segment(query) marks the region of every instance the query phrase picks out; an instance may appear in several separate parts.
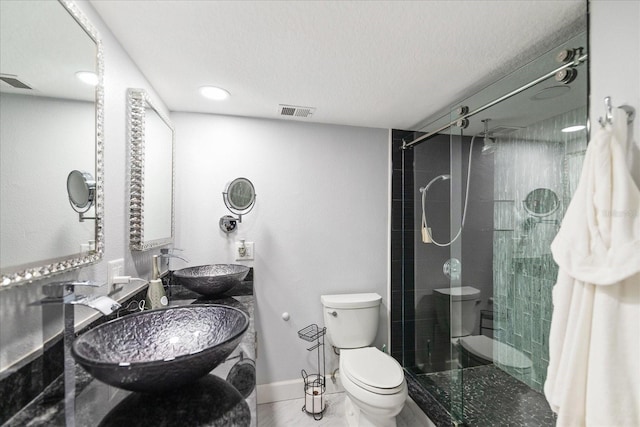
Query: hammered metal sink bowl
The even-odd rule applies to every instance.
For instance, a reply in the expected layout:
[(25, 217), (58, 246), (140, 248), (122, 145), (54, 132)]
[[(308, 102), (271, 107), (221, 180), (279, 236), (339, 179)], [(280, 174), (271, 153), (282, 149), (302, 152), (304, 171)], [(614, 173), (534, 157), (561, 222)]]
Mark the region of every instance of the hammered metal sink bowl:
[(171, 307), (132, 314), (103, 324), (79, 336), (72, 345), (72, 355), (84, 369), (97, 379), (113, 386), (136, 392), (160, 392), (188, 384), (205, 375), (226, 359), (239, 343), (249, 324), (249, 315), (236, 308), (214, 304)]
[(185, 268), (180, 270), (174, 271), (173, 275), (177, 283), (194, 292), (208, 296), (217, 295), (226, 292), (242, 281), (247, 275), (250, 269), (247, 266), (234, 264), (212, 264)]

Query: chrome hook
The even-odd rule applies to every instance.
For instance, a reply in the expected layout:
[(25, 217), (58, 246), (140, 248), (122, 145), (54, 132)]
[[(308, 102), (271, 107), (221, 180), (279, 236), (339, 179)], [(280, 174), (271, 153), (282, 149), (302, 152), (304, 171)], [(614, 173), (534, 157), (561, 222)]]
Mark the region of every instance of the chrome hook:
[[(606, 114), (604, 120), (601, 116), (598, 121), (603, 128), (607, 124), (613, 124), (613, 108), (610, 95), (604, 98), (605, 108)], [(628, 105), (623, 105), (619, 107), (619, 108), (625, 111), (627, 115), (627, 124), (631, 124), (635, 117), (635, 109)]]
[(604, 99), (606, 115), (606, 120), (609, 124), (613, 122), (613, 116), (611, 98), (612, 97), (608, 96), (604, 98)]

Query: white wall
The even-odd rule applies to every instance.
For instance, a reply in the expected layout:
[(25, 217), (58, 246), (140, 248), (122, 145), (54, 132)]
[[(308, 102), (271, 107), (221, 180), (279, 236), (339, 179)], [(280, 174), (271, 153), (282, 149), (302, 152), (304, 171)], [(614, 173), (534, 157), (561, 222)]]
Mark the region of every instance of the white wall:
[[(589, 56), (591, 76), (590, 118), (592, 129), (599, 125), (597, 119), (605, 115), (603, 100), (604, 96), (611, 96), (613, 105), (617, 106), (627, 104), (635, 108), (636, 116), (632, 126), (635, 144), (630, 144), (628, 160), (636, 183), (640, 188), (640, 22), (640, 1), (591, 0), (591, 31)], [(637, 334), (636, 340), (628, 342), (628, 354), (637, 354), (640, 350), (640, 334)], [(635, 309), (640, 311), (640, 301), (634, 301)], [(606, 368), (615, 370), (616, 366)]]
[[(387, 130), (284, 121), (182, 113), (171, 113), (176, 129), (177, 153), (176, 246), (185, 249), (184, 255), (192, 265), (234, 262), (233, 250), (236, 240), (242, 238), (255, 243), (255, 261), (246, 263), (255, 267), (256, 322), (259, 344), (257, 366), (259, 384), (300, 378), (300, 369), (311, 370), (315, 356), (306, 351), (308, 343), (298, 338), (296, 331), (312, 323), (323, 325), (320, 295), (332, 293), (377, 292), (385, 298), (377, 344), (388, 343), (387, 291), (388, 269), (389, 142)], [(237, 177), (246, 177), (256, 185), (257, 201), (254, 210), (245, 216), (236, 232), (227, 236), (219, 230), (218, 221), (221, 216), (228, 214), (221, 195), (226, 183)], [(327, 345), (327, 370), (337, 367), (331, 351)], [(287, 323), (280, 318), (283, 312), (290, 312), (291, 318)]]
[(611, 96), (613, 105), (617, 106), (627, 104), (634, 107), (636, 111), (636, 118), (633, 124), (633, 130), (635, 143), (629, 157), (636, 183), (640, 184), (640, 1), (614, 0), (590, 0), (590, 47), (589, 58), (591, 75), (590, 121), (593, 130), (598, 125), (598, 118), (606, 115), (603, 100), (605, 96)]
[[(105, 217), (104, 221), (105, 249), (103, 261), (93, 266), (77, 271), (56, 276), (51, 279), (0, 290), (0, 376), (13, 364), (40, 348), (44, 339), (48, 339), (61, 328), (60, 320), (51, 322), (46, 318), (43, 322), (42, 307), (29, 304), (43, 298), (42, 285), (48, 282), (78, 278), (106, 282), (106, 260), (125, 258), (125, 275), (149, 278), (152, 251), (141, 253), (131, 253), (128, 248), (128, 201), (126, 197), (128, 190), (128, 145), (126, 133), (126, 88), (135, 87), (147, 89), (156, 105), (168, 114), (166, 109), (157, 97), (147, 81), (92, 8), (87, 2), (76, 2), (98, 31), (103, 42), (105, 71), (104, 81), (105, 89), (104, 133), (105, 147)], [(94, 311), (84, 307), (76, 307), (77, 324), (92, 315)], [(126, 287), (116, 297), (141, 286), (137, 283)], [(39, 179), (39, 175), (21, 175), (20, 179)], [(106, 285), (95, 293), (107, 293)]]

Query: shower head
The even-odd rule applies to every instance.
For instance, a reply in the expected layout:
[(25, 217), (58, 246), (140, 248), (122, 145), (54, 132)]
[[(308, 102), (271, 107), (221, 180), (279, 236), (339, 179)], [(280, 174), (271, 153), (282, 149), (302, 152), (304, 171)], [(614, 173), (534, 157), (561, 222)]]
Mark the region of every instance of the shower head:
[(483, 141), (483, 146), (480, 154), (487, 155), (495, 152), (496, 148), (496, 143), (495, 139), (491, 138), (488, 127), (489, 127), (489, 121), (492, 120), (488, 118), (482, 120), (484, 127), (484, 131), (482, 135), (484, 136)]
[(445, 174), (437, 176), (430, 181), (425, 187), (420, 188), (420, 192), (424, 192), (428, 191), (428, 190), (432, 184), (439, 180), (447, 180), (451, 178), (452, 177), (448, 174)]
[(483, 139), (483, 146), (481, 152), (481, 154), (485, 155), (490, 154), (495, 152), (497, 148), (497, 145), (496, 140), (486, 135)]

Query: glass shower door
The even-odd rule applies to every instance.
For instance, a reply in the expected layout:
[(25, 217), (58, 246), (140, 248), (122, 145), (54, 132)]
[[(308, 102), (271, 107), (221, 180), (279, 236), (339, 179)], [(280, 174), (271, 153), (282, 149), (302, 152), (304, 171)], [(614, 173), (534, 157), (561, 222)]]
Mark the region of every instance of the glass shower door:
[[(463, 216), (466, 223), (465, 210), (465, 198), (460, 196), (466, 194), (467, 184), (465, 162), (465, 155), (469, 149), (469, 142), (464, 132), (464, 120), (460, 126), (454, 126), (450, 128), (449, 142), (450, 154), (450, 200), (449, 211), (451, 224), (447, 247), (449, 256), (443, 267), (443, 272), (448, 278), (449, 292), (448, 305), (449, 319), (450, 353), (451, 357), (450, 370), (451, 406), (450, 411), (453, 422), (461, 423), (465, 420), (464, 411), (464, 375), (463, 368), (459, 361), (458, 341), (460, 336), (464, 334), (467, 327), (466, 317), (460, 306), (463, 290), (462, 284), (463, 270), (467, 266), (462, 264), (463, 258)], [(455, 107), (450, 113), (451, 122), (455, 121), (465, 111)]]
[[(394, 276), (392, 282), (403, 285), (392, 294), (403, 299), (391, 325), (402, 325), (401, 343), (396, 339), (393, 349), (415, 381), (444, 407), (453, 422), (471, 425), (520, 425), (554, 425), (554, 418), (542, 393), (548, 361), (548, 339), (551, 315), (551, 291), (558, 271), (550, 254), (550, 246), (577, 183), (587, 140), (587, 130), (568, 133), (561, 130), (572, 125), (587, 124), (587, 68), (580, 67), (576, 80), (569, 85), (561, 85), (550, 78), (468, 117), (469, 123), (449, 128), (406, 150), (399, 150), (402, 166), (394, 159), (394, 176), (402, 173), (402, 185), (395, 184), (395, 194), (401, 189), (402, 199), (394, 198), (394, 207), (402, 206), (401, 215), (396, 215), (392, 237), (401, 236), (402, 245), (392, 245), (392, 271), (401, 272), (402, 277)], [(586, 34), (581, 34), (514, 73), (454, 106), (451, 111), (423, 128), (425, 132), (435, 132), (461, 117), (458, 106), (467, 105), (472, 112), (557, 67), (555, 57), (558, 49), (586, 47)], [(402, 146), (400, 138), (412, 141), (421, 134), (399, 131), (396, 147)], [(403, 258), (393, 257), (393, 253), (401, 253)], [(463, 217), (464, 227), (458, 236)]]
[[(451, 132), (451, 170), (452, 178), (451, 209), (452, 221), (467, 210), (461, 240), (451, 245), (451, 257), (461, 260), (461, 278), (459, 282), (451, 280), (452, 289), (459, 286), (462, 293), (458, 305), (462, 312), (455, 312), (453, 297), (451, 304), (451, 323), (456, 323), (455, 315), (463, 325), (471, 315), (473, 327), (452, 340), (452, 352), (458, 359), (457, 379), (452, 381), (452, 407), (452, 416), (471, 425), (509, 424), (522, 415), (514, 409), (526, 405), (528, 416), (539, 425), (554, 425), (554, 418), (542, 393), (549, 359), (549, 334), (553, 307), (551, 297), (558, 271), (550, 249), (578, 180), (587, 142), (587, 132), (585, 128), (570, 133), (562, 130), (587, 123), (587, 70), (583, 67), (570, 89), (545, 81), (470, 117), (468, 127)], [(474, 96), (464, 101), (473, 109), (487, 102)], [(584, 36), (568, 42), (571, 47), (585, 43)], [(469, 169), (469, 146), (474, 143)], [(465, 186), (468, 171), (470, 175), (468, 194)], [(469, 296), (477, 291), (478, 295), (475, 301)], [(553, 62), (544, 57), (548, 68)]]

